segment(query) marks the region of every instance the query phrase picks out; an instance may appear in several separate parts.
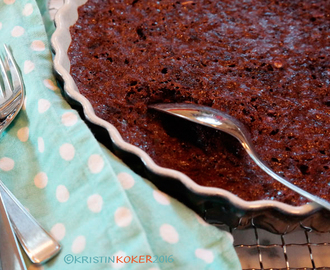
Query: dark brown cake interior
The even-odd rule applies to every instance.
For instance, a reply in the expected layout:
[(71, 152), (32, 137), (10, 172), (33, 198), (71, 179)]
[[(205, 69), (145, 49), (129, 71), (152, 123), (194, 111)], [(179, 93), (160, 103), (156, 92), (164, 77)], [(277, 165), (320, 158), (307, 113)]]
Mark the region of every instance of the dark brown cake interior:
[(71, 63), (71, 73), (81, 93), (91, 101), (97, 115), (116, 126), (125, 140), (145, 150), (159, 165), (181, 171), (201, 185), (224, 188), (246, 200), (273, 199), (297, 205), (307, 201), (264, 174), (250, 159), (235, 139), (225, 134), (150, 110), (147, 105), (160, 102), (191, 102), (213, 107), (226, 112), (240, 120), (246, 126), (261, 157), (278, 173), (299, 186), (325, 198), (329, 195), (330, 157), (329, 137), (330, 121), (330, 98), (329, 93), (330, 79), (330, 1), (292, 0), (234, 0), (212, 1), (201, 0), (185, 1), (149, 1), (145, 0), (113, 1), (90, 0), (79, 9), (79, 19), (71, 29), (72, 41), (69, 52)]

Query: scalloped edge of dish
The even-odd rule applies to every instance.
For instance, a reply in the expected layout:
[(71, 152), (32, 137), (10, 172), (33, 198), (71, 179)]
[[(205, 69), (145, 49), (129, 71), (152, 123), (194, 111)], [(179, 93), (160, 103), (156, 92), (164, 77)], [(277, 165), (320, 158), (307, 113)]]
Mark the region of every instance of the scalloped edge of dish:
[(146, 168), (157, 175), (174, 179), (181, 182), (186, 188), (192, 192), (202, 196), (209, 196), (213, 198), (222, 198), (231, 203), (235, 208), (245, 212), (271, 210), (275, 210), (289, 217), (301, 218), (300, 223), (307, 218), (309, 219), (314, 214), (321, 211), (322, 207), (313, 202), (300, 206), (294, 206), (277, 201), (266, 200), (250, 201), (245, 201), (232, 193), (224, 189), (200, 186), (187, 176), (179, 171), (165, 168), (159, 166), (152, 160), (148, 154), (139, 148), (128, 143), (123, 140), (118, 130), (110, 123), (96, 116), (90, 102), (84, 96), (80, 94), (78, 89), (73, 79), (70, 74), (70, 61), (67, 53), (71, 40), (69, 29), (77, 20), (78, 16), (78, 7), (86, 3), (88, 0), (68, 0), (56, 14), (55, 19), (56, 29), (51, 39), (51, 44), (55, 53), (54, 62), (54, 70), (62, 79), (64, 83), (64, 92), (72, 99), (76, 101), (82, 106), (84, 115), (88, 121), (107, 130), (112, 141), (119, 149), (132, 154), (140, 158)]

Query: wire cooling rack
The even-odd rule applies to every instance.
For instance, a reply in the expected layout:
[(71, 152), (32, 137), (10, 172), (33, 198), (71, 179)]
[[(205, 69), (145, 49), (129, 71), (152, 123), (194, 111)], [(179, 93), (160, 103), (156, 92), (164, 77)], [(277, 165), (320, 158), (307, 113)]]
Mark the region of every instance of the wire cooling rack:
[(278, 269), (282, 270), (301, 269), (307, 270), (312, 269), (330, 269), (330, 232), (326, 233), (320, 233), (302, 228), (297, 229), (293, 232), (283, 235), (273, 234), (267, 231), (253, 227), (253, 228), (241, 230), (229, 228), (227, 225), (216, 225), (221, 229), (232, 233), (234, 238), (234, 245), (242, 266), (243, 270), (272, 269)]

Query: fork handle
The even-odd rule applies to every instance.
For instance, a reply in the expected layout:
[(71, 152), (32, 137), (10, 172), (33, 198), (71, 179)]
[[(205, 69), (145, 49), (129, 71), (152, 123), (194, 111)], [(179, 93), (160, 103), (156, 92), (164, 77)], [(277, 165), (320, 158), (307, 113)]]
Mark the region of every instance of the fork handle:
[[(0, 180), (0, 193), (7, 208), (8, 214), (10, 218), (13, 228), (18, 239), (27, 255), (33, 263), (37, 263), (40, 264), (45, 262), (53, 257), (60, 251), (61, 247), (59, 243), (48, 233), (44, 230), (41, 226), (34, 218), (16, 198)], [(9, 268), (3, 268), (6, 269), (11, 269)]]
[(0, 253), (1, 269), (23, 270), (27, 270), (15, 236), (12, 228), (11, 223), (7, 214), (7, 211), (2, 198), (1, 193), (0, 195), (0, 241), (1, 239), (0, 246)]

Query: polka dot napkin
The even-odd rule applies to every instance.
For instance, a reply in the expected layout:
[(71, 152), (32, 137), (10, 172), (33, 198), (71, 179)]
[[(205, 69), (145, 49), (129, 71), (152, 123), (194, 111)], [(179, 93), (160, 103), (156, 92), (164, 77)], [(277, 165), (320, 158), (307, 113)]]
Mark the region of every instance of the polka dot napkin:
[(0, 0), (0, 40), (10, 46), (21, 70), (25, 83), (27, 95), (25, 105), (15, 121), (0, 138), (0, 175), (1, 179), (38, 221), (61, 242), (63, 249), (58, 256), (43, 266), (32, 265), (26, 260), (29, 269), (139, 269), (240, 269), (240, 264), (232, 244), (233, 240), (230, 234), (207, 224), (194, 213), (179, 202), (156, 189), (151, 183), (135, 174), (95, 140), (92, 134), (76, 112), (69, 107), (62, 97), (52, 74), (52, 60), (47, 33), (50, 25), (44, 9), (45, 1), (24, 0)]

